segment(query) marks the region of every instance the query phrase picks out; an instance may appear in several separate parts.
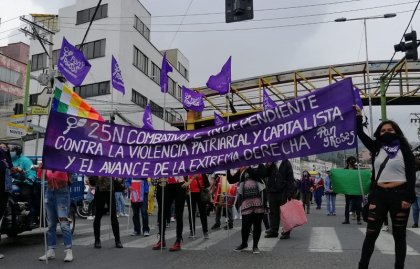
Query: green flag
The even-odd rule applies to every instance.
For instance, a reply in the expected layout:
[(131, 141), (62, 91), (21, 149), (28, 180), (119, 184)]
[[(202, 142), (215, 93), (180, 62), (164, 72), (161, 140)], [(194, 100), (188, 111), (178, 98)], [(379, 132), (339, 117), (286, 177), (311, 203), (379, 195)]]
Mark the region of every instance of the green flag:
[[(362, 195), (359, 178), (359, 170), (341, 169), (336, 168), (331, 170), (331, 181), (332, 187), (334, 192), (339, 194), (358, 195)], [(360, 175), (363, 188), (363, 191), (365, 195), (369, 193), (370, 183), (371, 171), (364, 169), (360, 169)]]

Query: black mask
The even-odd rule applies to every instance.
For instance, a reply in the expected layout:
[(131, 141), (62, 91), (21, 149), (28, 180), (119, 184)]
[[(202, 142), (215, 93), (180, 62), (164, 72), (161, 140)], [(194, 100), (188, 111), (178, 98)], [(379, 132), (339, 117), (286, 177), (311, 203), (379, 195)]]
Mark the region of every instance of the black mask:
[(395, 140), (398, 139), (398, 135), (394, 133), (385, 132), (385, 133), (379, 136), (379, 141), (385, 144), (389, 144)]

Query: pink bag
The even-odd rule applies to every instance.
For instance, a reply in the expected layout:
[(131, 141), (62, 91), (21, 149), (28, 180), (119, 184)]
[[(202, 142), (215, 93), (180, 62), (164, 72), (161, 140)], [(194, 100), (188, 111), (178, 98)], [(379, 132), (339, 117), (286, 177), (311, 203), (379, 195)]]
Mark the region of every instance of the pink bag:
[(284, 204), (285, 205), (280, 206), (281, 218), (281, 223), (283, 231), (283, 232), (287, 232), (291, 230), (295, 227), (297, 227), (303, 225), (307, 223), (307, 218), (301, 201), (295, 199), (291, 199), (291, 200)]

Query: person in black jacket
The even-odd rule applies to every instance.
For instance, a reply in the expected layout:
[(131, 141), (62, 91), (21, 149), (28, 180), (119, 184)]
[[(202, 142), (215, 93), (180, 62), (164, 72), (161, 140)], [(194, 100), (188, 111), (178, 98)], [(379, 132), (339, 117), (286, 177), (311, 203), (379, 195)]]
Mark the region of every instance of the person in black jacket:
[[(357, 132), (358, 136), (365, 146), (371, 152), (373, 169), (371, 180), (371, 191), (369, 195), (369, 210), (368, 214), (366, 236), (363, 244), (361, 256), (359, 263), (359, 269), (367, 269), (374, 250), (376, 240), (379, 235), (383, 223), (389, 211), (392, 222), (392, 230), (395, 243), (395, 261), (394, 268), (399, 269), (403, 269), (406, 255), (406, 229), (409, 216), (410, 205), (415, 201), (415, 159), (407, 140), (399, 127), (395, 122), (387, 120), (380, 123), (373, 136), (377, 139), (373, 140), (363, 132), (362, 117), (360, 108), (355, 106), (357, 118)], [(379, 171), (380, 167), (385, 160), (389, 157), (375, 185), (376, 175), (375, 171)]]
[[(292, 166), (289, 160), (284, 160), (268, 164), (267, 171), (267, 185), (268, 201), (270, 209), (269, 212), (270, 225), (270, 229), (266, 231), (265, 238), (274, 238), (278, 237), (278, 233), (280, 224), (280, 206), (285, 204), (288, 199), (292, 198), (296, 191), (294, 181), (295, 181)], [(290, 231), (281, 234), (283, 235), (279, 239), (290, 239)]]
[[(6, 192), (6, 181), (11, 168), (13, 167), (13, 164), (11, 158), (9, 149), (6, 144), (1, 143), (0, 146), (0, 226), (1, 228), (2, 221), (5, 211), (7, 205), (8, 197), (8, 192)], [(0, 259), (4, 258), (4, 254), (0, 254)], [(1, 237), (0, 235), (0, 239), (1, 241)]]

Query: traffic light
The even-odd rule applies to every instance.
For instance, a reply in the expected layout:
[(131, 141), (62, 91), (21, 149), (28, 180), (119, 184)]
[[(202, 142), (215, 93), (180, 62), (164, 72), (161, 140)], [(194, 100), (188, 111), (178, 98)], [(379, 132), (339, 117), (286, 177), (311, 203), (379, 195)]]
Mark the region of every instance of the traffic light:
[(406, 59), (411, 60), (417, 60), (418, 58), (417, 45), (418, 47), (417, 36), (416, 31), (413, 30), (411, 33), (407, 33), (403, 36), (406, 42), (401, 42), (398, 44), (394, 45), (395, 52), (402, 51), (400, 52), (405, 52)]
[(254, 16), (253, 15), (253, 0), (225, 0), (226, 6), (225, 13), (226, 23), (237, 22), (247, 20), (252, 20)]
[(23, 104), (19, 103), (15, 103), (15, 107), (13, 109), (15, 115), (22, 114), (23, 114)]

